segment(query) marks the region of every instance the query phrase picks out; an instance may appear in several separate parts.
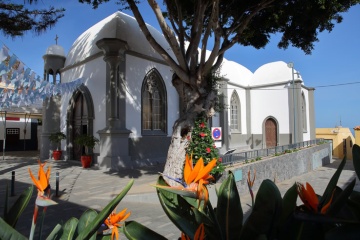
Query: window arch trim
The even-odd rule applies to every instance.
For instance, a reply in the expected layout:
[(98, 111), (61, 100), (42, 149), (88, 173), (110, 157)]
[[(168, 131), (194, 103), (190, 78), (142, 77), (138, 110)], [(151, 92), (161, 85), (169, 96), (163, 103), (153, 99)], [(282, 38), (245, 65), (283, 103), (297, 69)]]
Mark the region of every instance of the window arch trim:
[[(163, 79), (157, 69), (153, 68), (148, 72), (144, 78), (142, 85), (141, 92), (141, 132), (143, 136), (150, 135), (167, 135), (167, 96), (166, 87)], [(148, 114), (148, 116), (144, 115)]]

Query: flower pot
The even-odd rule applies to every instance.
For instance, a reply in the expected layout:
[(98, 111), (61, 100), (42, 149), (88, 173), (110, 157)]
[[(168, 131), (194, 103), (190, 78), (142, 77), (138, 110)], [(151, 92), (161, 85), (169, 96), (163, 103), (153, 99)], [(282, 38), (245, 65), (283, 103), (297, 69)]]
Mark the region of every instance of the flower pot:
[(53, 159), (56, 160), (60, 160), (61, 159), (62, 151), (60, 150), (54, 150), (53, 153)]
[(81, 161), (83, 169), (84, 168), (90, 168), (90, 167), (92, 160), (91, 156), (81, 156)]

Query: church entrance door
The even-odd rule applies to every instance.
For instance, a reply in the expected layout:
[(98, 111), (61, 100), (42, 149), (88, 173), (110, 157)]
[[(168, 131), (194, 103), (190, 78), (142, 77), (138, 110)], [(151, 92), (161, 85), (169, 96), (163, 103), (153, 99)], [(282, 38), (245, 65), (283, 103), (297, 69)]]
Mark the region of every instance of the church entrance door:
[(277, 125), (274, 119), (270, 118), (266, 120), (265, 125), (266, 144), (266, 146), (267, 148), (274, 147), (277, 145)]
[[(75, 100), (75, 106), (73, 110), (73, 128), (74, 126), (73, 134), (73, 138), (74, 140), (79, 136), (83, 134), (89, 134), (88, 129), (88, 114), (86, 102), (84, 97), (83, 94), (78, 94)], [(79, 146), (74, 143), (73, 152), (74, 161), (75, 160), (80, 160), (81, 155), (86, 152), (83, 146)]]

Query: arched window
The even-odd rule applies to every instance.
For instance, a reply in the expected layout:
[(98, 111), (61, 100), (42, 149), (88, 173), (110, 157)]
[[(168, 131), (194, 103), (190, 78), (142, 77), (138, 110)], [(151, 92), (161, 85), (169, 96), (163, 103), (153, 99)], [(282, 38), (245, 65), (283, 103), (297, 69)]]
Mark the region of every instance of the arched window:
[(142, 89), (142, 135), (151, 135), (166, 134), (167, 132), (166, 125), (167, 127), (167, 106), (166, 91), (165, 86), (162, 79), (160, 75), (156, 69), (153, 69), (148, 72), (143, 82)]
[(301, 107), (302, 111), (302, 124), (303, 132), (307, 132), (307, 121), (306, 106), (306, 102), (304, 94), (304, 92), (302, 92), (302, 103)]
[(241, 131), (240, 112), (240, 101), (237, 93), (235, 90), (232, 94), (230, 102), (230, 127), (231, 131), (239, 132)]

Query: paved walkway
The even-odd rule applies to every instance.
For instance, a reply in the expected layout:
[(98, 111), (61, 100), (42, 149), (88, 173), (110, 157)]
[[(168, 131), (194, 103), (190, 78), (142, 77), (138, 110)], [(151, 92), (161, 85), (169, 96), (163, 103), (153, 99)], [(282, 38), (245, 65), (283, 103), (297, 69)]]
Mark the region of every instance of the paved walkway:
[[(159, 233), (169, 239), (178, 239), (180, 232), (167, 217), (159, 204), (155, 189), (150, 185), (155, 183), (158, 177), (158, 172), (162, 172), (163, 166), (156, 166), (138, 169), (125, 169), (119, 172), (114, 172), (99, 170), (94, 168), (84, 169), (79, 165), (70, 164), (66, 162), (49, 160), (52, 170), (50, 183), (55, 194), (55, 175), (58, 171), (60, 180), (59, 195), (53, 199), (60, 204), (48, 208), (43, 231), (43, 236), (47, 236), (57, 223), (64, 222), (71, 217), (78, 217), (88, 208), (100, 210), (123, 189), (132, 177), (135, 181), (133, 186), (127, 195), (118, 206), (117, 211), (127, 207), (131, 214), (129, 220), (135, 220)], [(28, 168), (32, 169), (33, 173), (37, 174), (38, 164), (38, 152), (12, 152), (6, 154), (5, 159), (0, 159), (0, 213), (3, 213), (4, 194), (6, 185), (10, 185), (12, 171), (15, 171), (15, 196), (10, 198), (10, 206), (15, 201), (22, 191), (32, 184), (28, 172)], [(322, 194), (326, 186), (341, 160), (334, 160), (331, 164), (306, 174), (282, 182), (276, 183), (282, 195), (296, 182), (309, 182), (318, 194)], [(34, 195), (25, 211), (19, 220), (17, 226), (18, 231), (28, 237), (36, 191), (34, 191)], [(353, 169), (352, 161), (348, 161), (337, 186), (342, 187), (351, 181), (356, 175)], [(241, 201), (244, 213), (249, 213), (251, 201), (250, 195), (244, 192), (241, 196)], [(213, 184), (210, 189), (212, 205), (216, 205), (215, 188)], [(355, 189), (360, 190), (360, 184), (358, 179)]]

